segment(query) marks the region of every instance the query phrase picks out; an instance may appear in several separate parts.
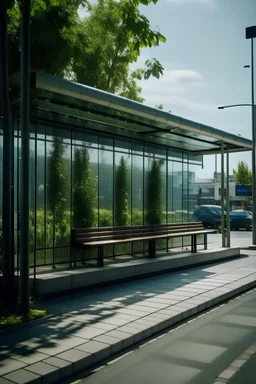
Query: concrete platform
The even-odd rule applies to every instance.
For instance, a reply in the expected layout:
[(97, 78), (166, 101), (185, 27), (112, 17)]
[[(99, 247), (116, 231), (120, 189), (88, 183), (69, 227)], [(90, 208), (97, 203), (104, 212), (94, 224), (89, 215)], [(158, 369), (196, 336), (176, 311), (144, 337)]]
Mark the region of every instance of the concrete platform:
[[(44, 319), (39, 323), (35, 322), (1, 333), (0, 358), (0, 384), (23, 383), (59, 383), (87, 369), (93, 368), (97, 364), (105, 363), (106, 359), (117, 357), (117, 353), (125, 352), (129, 348), (134, 348), (138, 343), (178, 324), (182, 321), (223, 302), (256, 286), (256, 252), (247, 253), (248, 257), (238, 258), (224, 262), (192, 268), (125, 283), (46, 300), (40, 304), (52, 315)], [(240, 321), (241, 317), (234, 318), (236, 322)], [(252, 323), (247, 324), (255, 326), (255, 318)]]
[[(77, 290), (88, 287), (113, 283), (169, 271), (173, 271), (185, 268), (203, 265), (210, 263), (227, 260), (236, 257), (240, 257), (240, 248), (235, 247), (231, 248), (220, 248), (213, 250), (202, 250), (195, 253), (181, 253), (164, 256), (153, 259), (138, 259), (127, 262), (117, 263), (99, 268), (73, 269), (62, 271), (55, 271), (36, 275), (36, 281), (35, 285), (36, 295), (41, 296), (50, 295)], [(34, 287), (33, 276), (30, 280), (31, 294)]]

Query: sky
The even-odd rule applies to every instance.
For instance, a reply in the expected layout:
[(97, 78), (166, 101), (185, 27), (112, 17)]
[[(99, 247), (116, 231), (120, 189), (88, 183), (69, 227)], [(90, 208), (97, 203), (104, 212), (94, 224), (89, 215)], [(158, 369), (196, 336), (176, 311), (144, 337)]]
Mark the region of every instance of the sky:
[[(247, 138), (251, 138), (252, 127), (251, 120), (251, 107), (245, 107), (217, 110), (217, 106), (244, 103), (251, 103), (251, 70), (242, 68), (251, 61), (251, 41), (245, 39), (245, 28), (256, 24), (256, 0), (158, 0), (157, 5), (141, 6), (141, 11), (149, 19), (152, 28), (160, 31), (167, 39), (166, 43), (157, 48), (143, 50), (137, 63), (132, 65), (132, 69), (143, 67), (146, 59), (156, 57), (164, 67), (164, 75), (158, 80), (153, 78), (139, 82), (142, 89), (142, 96), (145, 100), (144, 103), (152, 106), (163, 104), (164, 109), (174, 114)], [(215, 160), (213, 156), (204, 156), (204, 169), (200, 171), (200, 178), (213, 176)], [(247, 153), (230, 155), (230, 173), (236, 168), (239, 160), (246, 161), (251, 169), (251, 154)], [(218, 157), (218, 171), (220, 171), (220, 161)]]
[[(144, 49), (136, 66), (142, 65), (148, 57), (156, 57), (162, 64), (164, 68), (164, 74), (160, 80), (152, 78), (146, 81), (141, 81), (142, 95), (145, 99), (144, 103), (152, 106), (163, 104), (164, 109), (176, 115), (215, 127), (227, 132), (251, 138), (252, 128), (250, 107), (232, 108), (218, 111), (217, 106), (244, 103), (251, 103), (251, 70), (242, 68), (251, 61), (251, 41), (245, 39), (245, 28), (256, 24), (256, 0), (159, 0), (156, 5), (142, 6), (141, 11), (147, 16), (150, 21), (152, 28), (157, 29), (167, 38), (167, 42), (154, 49)], [(200, 171), (200, 177), (212, 177), (215, 165), (214, 156), (206, 156), (204, 160), (204, 169)], [(245, 160), (251, 169), (251, 153), (238, 154), (230, 156), (230, 173), (237, 167), (238, 161)], [(220, 171), (220, 160), (218, 156), (218, 171)]]

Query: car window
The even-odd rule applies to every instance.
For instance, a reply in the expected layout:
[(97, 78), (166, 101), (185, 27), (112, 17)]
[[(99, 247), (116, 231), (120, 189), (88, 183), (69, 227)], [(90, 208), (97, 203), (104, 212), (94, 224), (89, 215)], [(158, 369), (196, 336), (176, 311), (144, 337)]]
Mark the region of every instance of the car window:
[(247, 211), (232, 211), (230, 214), (230, 216), (250, 216), (250, 213)]

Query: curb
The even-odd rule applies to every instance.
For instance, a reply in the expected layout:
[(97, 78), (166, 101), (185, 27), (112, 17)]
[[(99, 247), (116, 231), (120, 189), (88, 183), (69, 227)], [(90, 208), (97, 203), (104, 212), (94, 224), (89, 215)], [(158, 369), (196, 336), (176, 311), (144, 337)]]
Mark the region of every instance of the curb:
[(219, 374), (213, 384), (218, 384), (223, 383), (223, 384), (227, 383), (228, 384), (231, 380), (241, 369), (244, 365), (246, 363), (250, 360), (251, 357), (255, 355), (256, 351), (256, 341), (239, 356), (234, 360), (232, 362), (226, 369)]

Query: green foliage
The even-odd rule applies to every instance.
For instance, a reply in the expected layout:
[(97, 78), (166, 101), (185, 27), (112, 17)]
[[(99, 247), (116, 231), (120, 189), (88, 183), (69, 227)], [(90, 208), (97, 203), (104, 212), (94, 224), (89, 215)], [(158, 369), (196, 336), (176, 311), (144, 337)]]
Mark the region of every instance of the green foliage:
[(242, 185), (252, 185), (252, 172), (244, 161), (240, 161), (238, 164), (238, 166), (237, 170), (233, 170), (234, 178), (236, 183)]
[(0, 311), (0, 328), (6, 328), (10, 326), (24, 323), (38, 319), (47, 316), (47, 312), (45, 310), (39, 309), (30, 309), (28, 314), (26, 315), (21, 315), (17, 313), (11, 313), (4, 311)]
[(35, 238), (35, 214), (33, 210), (30, 211), (30, 252), (34, 252), (34, 248), (37, 249), (53, 246), (53, 241), (55, 242), (55, 246), (68, 245), (70, 237), (70, 210), (64, 210), (63, 212), (61, 221), (55, 223), (55, 229), (53, 223), (53, 214), (49, 211), (45, 214), (44, 209), (38, 209), (36, 212), (36, 244), (34, 244)]
[[(142, 5), (156, 4), (158, 0), (98, 0), (96, 4), (85, 0), (32, 0), (31, 7), (31, 70), (40, 70), (60, 76), (65, 76), (86, 84), (142, 102), (144, 100), (140, 97), (141, 89), (137, 86), (136, 80), (143, 77), (146, 79), (152, 76), (158, 77), (163, 74), (163, 66), (154, 58), (145, 61), (145, 68), (130, 73), (129, 65), (137, 61), (143, 48), (157, 47), (161, 42), (165, 42), (165, 37), (158, 31), (151, 28), (149, 21), (140, 11)], [(8, 0), (7, 4), (8, 12), (8, 40), (9, 74), (20, 71), (20, 35), (21, 1)], [(80, 20), (77, 12), (79, 6), (85, 8), (87, 16)]]
[(133, 209), (132, 212), (132, 225), (143, 225), (143, 211), (138, 209)]
[(94, 223), (95, 219), (95, 214), (94, 209), (96, 205), (97, 197), (97, 185), (96, 178), (93, 174), (90, 167), (89, 153), (87, 147), (81, 148), (76, 148), (74, 153), (73, 174), (73, 225), (77, 228), (92, 227)]
[[(31, 70), (41, 70), (58, 75), (63, 76), (66, 68), (70, 63), (72, 56), (72, 46), (71, 42), (72, 32), (75, 27), (79, 22), (77, 9), (80, 4), (85, 5), (87, 2), (76, 0), (32, 0), (31, 5)], [(11, 74), (20, 70), (20, 30), (21, 8), (21, 2), (17, 1), (10, 1), (8, 5), (8, 18), (9, 46), (8, 50), (9, 58), (9, 68)]]
[(116, 171), (115, 184), (115, 225), (120, 226), (124, 226), (129, 224), (130, 220), (128, 201), (129, 189), (129, 172), (127, 164), (123, 156), (122, 156), (119, 164)]
[(155, 105), (155, 108), (162, 110), (163, 110), (163, 104), (158, 104), (160, 105)]
[(48, 199), (48, 206), (52, 213), (56, 216), (56, 220), (60, 220), (65, 207), (67, 196), (68, 187), (67, 184), (67, 170), (65, 160), (64, 161), (65, 146), (62, 138), (55, 136), (53, 142), (52, 149), (48, 161), (48, 183), (47, 187)]
[(108, 227), (113, 225), (113, 215), (112, 210), (102, 209), (100, 209), (99, 212), (99, 226), (102, 227)]
[[(91, 6), (89, 15), (77, 26), (76, 33), (79, 38), (74, 41), (74, 54), (72, 66), (72, 70), (77, 81), (95, 87), (139, 101), (143, 101), (140, 96), (141, 89), (136, 85), (136, 79), (141, 79), (143, 76), (146, 80), (151, 76), (160, 77), (163, 73), (163, 68), (159, 61), (154, 58), (145, 62), (145, 69), (139, 69), (130, 74), (129, 64), (137, 61), (142, 48), (151, 47), (157, 47), (161, 42), (165, 42), (165, 37), (159, 32), (151, 29), (149, 21), (140, 11), (140, 4), (147, 5), (153, 1), (103, 0), (98, 0), (97, 4)], [(156, 4), (157, 0), (152, 2)]]
[(163, 186), (163, 178), (161, 170), (162, 160), (158, 160), (154, 159), (151, 164), (151, 168), (148, 174), (148, 181), (146, 201), (146, 222), (151, 225), (160, 224), (163, 220), (162, 200)]

